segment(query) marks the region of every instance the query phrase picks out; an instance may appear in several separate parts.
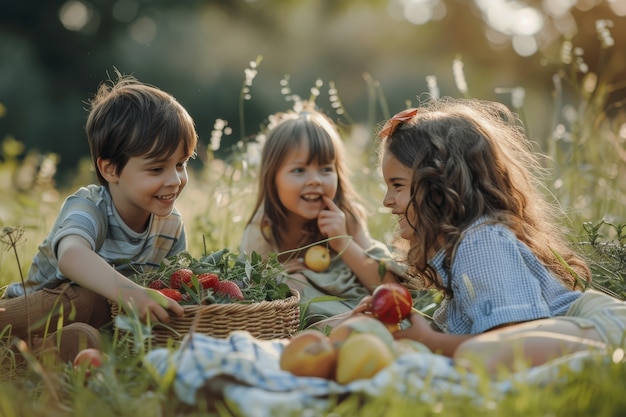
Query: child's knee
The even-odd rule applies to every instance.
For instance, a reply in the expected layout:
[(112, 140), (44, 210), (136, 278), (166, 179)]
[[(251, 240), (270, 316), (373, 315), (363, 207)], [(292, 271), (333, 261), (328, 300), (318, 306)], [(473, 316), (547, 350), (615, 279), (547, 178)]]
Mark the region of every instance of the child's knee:
[(510, 363), (509, 351), (503, 348), (501, 342), (496, 338), (483, 337), (486, 335), (480, 335), (482, 336), (466, 340), (458, 346), (453, 355), (453, 359), (456, 364), (472, 372), (479, 372), (483, 371), (489, 374), (495, 374), (502, 365)]
[(65, 283), (60, 286), (53, 289), (44, 289), (41, 297), (39, 306), (40, 314), (47, 315), (52, 319), (57, 318), (64, 321), (63, 325), (73, 322), (84, 322), (98, 328), (111, 321), (110, 306), (105, 297), (86, 289), (69, 283)]
[(77, 295), (72, 301), (73, 307), (77, 312), (78, 319), (74, 321), (85, 322), (96, 328), (100, 328), (112, 320), (110, 304), (106, 298), (94, 292), (84, 288), (76, 287), (75, 291)]

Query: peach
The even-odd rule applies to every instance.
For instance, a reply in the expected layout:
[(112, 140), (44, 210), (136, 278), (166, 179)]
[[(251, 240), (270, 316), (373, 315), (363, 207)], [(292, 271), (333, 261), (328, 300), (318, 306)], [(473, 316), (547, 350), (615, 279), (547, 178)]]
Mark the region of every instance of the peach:
[(421, 343), (410, 339), (395, 339), (394, 350), (396, 358), (397, 357), (407, 353), (432, 353), (428, 347)]
[(330, 331), (328, 337), (335, 348), (339, 348), (352, 335), (364, 333), (374, 335), (387, 345), (392, 347), (394, 339), (390, 331), (385, 324), (373, 317), (365, 315), (356, 315), (358, 316), (353, 316), (341, 322)]
[(329, 379), (333, 377), (337, 359), (337, 352), (327, 336), (318, 330), (304, 330), (294, 336), (284, 348), (279, 361), (280, 368), (293, 374), (299, 376), (306, 376), (319, 377)]

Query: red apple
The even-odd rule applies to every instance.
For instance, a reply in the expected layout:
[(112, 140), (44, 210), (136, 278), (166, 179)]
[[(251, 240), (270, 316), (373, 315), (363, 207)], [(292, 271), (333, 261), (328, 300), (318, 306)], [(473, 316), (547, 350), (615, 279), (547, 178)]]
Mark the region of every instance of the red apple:
[(78, 352), (73, 362), (74, 368), (84, 367), (88, 369), (91, 368), (99, 368), (102, 364), (103, 357), (101, 352), (97, 349), (93, 348), (88, 348), (82, 350)]
[(387, 283), (377, 286), (372, 295), (372, 312), (375, 317), (384, 323), (389, 324), (397, 324), (405, 318), (409, 316), (413, 306), (412, 296), (406, 287), (398, 283)]

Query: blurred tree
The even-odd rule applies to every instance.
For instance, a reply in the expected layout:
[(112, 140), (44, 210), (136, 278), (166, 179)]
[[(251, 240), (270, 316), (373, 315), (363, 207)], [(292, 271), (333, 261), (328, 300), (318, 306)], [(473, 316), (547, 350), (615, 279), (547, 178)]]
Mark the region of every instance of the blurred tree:
[[(290, 107), (280, 83), (289, 76), (290, 93), (307, 97), (318, 78), (324, 81), (324, 92), (332, 80), (352, 120), (374, 124), (386, 117), (379, 102), (373, 113), (366, 75), (379, 84), (392, 112), (398, 110), (429, 88), (425, 76), (435, 75), (442, 95), (470, 95), (510, 103), (511, 97), (496, 93), (495, 88), (523, 86), (527, 91), (528, 108), (542, 118), (550, 107), (551, 76), (560, 64), (560, 44), (567, 36), (584, 49), (584, 58), (592, 71), (606, 65), (606, 77), (624, 80), (624, 38), (623, 16), (610, 0), (578, 0), (574, 8), (571, 2), (481, 0), (302, 0), (191, 0), (174, 2), (163, 0), (41, 0), (22, 2), (0, 0), (0, 103), (7, 111), (0, 119), (0, 140), (10, 134), (30, 148), (55, 152), (61, 156), (60, 173), (68, 173), (88, 151), (83, 130), (86, 115), (85, 102), (114, 67), (174, 94), (196, 120), (201, 141), (207, 145), (215, 118), (225, 119), (233, 129), (232, 141), (257, 130), (268, 114)], [(488, 14), (501, 5), (532, 6), (543, 18), (544, 27), (533, 35), (538, 51), (528, 56), (517, 54), (511, 33), (499, 32), (490, 23)], [(599, 64), (599, 43), (594, 21), (613, 18), (615, 47), (604, 51), (615, 64)], [(264, 58), (251, 90), (252, 99), (244, 103), (244, 115), (240, 114), (240, 93), (247, 64), (261, 54)], [(469, 90), (465, 93), (457, 89), (451, 63), (458, 57), (464, 65)], [(569, 3), (566, 18), (550, 15), (545, 5)], [(553, 29), (566, 21), (576, 27), (565, 36)], [(330, 105), (323, 93), (317, 100), (330, 113)], [(623, 88), (614, 92), (623, 98)], [(244, 132), (239, 129), (242, 116)]]

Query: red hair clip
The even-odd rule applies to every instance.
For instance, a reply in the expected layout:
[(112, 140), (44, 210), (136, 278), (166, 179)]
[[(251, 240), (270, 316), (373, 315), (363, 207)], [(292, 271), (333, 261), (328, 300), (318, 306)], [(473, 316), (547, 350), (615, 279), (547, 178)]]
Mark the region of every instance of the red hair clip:
[(387, 121), (378, 135), (381, 138), (387, 137), (391, 135), (397, 126), (398, 124), (410, 121), (418, 112), (418, 108), (410, 108), (402, 111), (396, 114)]

